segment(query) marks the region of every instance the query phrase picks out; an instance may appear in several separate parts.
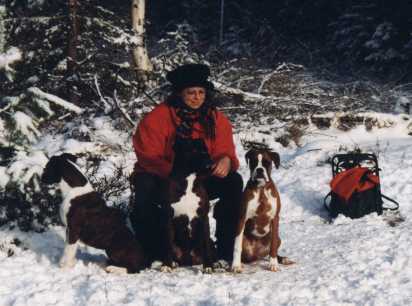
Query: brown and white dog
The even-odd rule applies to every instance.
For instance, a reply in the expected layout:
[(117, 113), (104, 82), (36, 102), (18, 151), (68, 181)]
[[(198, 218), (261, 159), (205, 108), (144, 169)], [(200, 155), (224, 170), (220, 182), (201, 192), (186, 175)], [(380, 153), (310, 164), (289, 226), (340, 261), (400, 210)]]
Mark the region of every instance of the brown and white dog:
[(269, 262), (269, 269), (274, 272), (279, 270), (279, 263), (287, 265), (294, 263), (286, 257), (278, 256), (278, 250), (281, 243), (279, 235), (279, 215), (281, 207), (280, 197), (276, 187), (271, 177), (272, 163), (278, 168), (280, 163), (280, 158), (278, 154), (267, 149), (250, 149), (246, 155), (246, 160), (249, 166), (251, 175), (248, 181), (244, 191), (241, 203), (241, 211), (235, 240), (232, 267), (232, 271), (240, 273), (242, 271), (241, 262), (251, 262), (270, 255)]
[(164, 233), (166, 237), (165, 241), (162, 271), (166, 271), (170, 272), (175, 262), (182, 266), (203, 264), (203, 268), (204, 272), (208, 273), (212, 272), (212, 266), (215, 256), (215, 252), (213, 242), (210, 237), (210, 229), (208, 216), (210, 203), (207, 194), (202, 182), (202, 177), (193, 173), (187, 176), (174, 176), (169, 178), (167, 188), (167, 198), (164, 202), (165, 206), (163, 210), (166, 216), (166, 227)]
[(108, 206), (98, 193), (94, 190), (86, 178), (75, 164), (76, 156), (67, 153), (51, 158), (46, 165), (42, 175), (42, 182), (49, 184), (58, 183), (63, 197), (63, 201), (60, 208), (60, 216), (63, 223), (66, 227), (66, 243), (60, 263), (60, 267), (73, 267), (75, 263), (75, 257), (79, 241), (96, 248), (105, 250), (108, 257), (110, 266), (106, 267), (106, 271), (118, 273), (135, 273), (147, 267), (147, 262), (143, 251), (133, 234), (126, 225), (124, 218), (119, 210)]

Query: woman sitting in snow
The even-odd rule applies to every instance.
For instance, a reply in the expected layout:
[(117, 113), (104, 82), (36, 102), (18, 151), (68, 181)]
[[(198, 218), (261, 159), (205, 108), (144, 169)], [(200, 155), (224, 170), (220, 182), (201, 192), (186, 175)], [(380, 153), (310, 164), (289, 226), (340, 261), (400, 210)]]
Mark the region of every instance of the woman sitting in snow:
[(164, 102), (157, 106), (141, 120), (133, 137), (133, 145), (138, 160), (136, 164), (133, 179), (135, 190), (135, 202), (132, 209), (130, 218), (135, 231), (148, 253), (156, 257), (158, 241), (158, 233), (161, 216), (159, 209), (159, 188), (170, 174), (180, 170), (171, 168), (183, 165), (190, 172), (209, 171), (211, 175), (205, 180), (205, 186), (210, 199), (220, 198), (214, 209), (214, 216), (216, 220), (217, 257), (228, 261), (232, 260), (235, 231), (243, 185), (242, 178), (236, 171), (240, 165), (235, 150), (231, 123), (221, 112), (216, 109), (211, 98), (211, 92), (215, 86), (207, 80), (210, 74), (208, 66), (199, 64), (188, 64), (179, 67), (167, 74), (167, 79), (172, 85), (172, 93)]

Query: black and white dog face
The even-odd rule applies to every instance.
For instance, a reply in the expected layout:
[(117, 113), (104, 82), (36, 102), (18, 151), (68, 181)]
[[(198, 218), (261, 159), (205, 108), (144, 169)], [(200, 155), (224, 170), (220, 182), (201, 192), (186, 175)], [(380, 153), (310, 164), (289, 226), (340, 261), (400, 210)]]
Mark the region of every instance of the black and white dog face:
[(280, 158), (278, 153), (263, 149), (252, 149), (247, 152), (245, 157), (249, 167), (251, 175), (250, 180), (253, 182), (257, 182), (258, 186), (262, 186), (266, 184), (266, 183), (270, 181), (270, 176), (272, 168), (272, 162), (277, 169), (280, 164)]
[(49, 185), (59, 183), (63, 177), (65, 170), (65, 165), (69, 165), (69, 161), (75, 164), (77, 157), (69, 153), (65, 153), (60, 155), (51, 157), (45, 167), (41, 178), (42, 182)]

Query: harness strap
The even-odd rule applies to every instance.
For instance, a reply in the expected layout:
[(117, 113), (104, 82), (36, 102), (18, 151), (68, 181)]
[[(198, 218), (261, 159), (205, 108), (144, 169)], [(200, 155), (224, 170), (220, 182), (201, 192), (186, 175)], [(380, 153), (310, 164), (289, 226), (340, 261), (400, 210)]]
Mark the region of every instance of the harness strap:
[(383, 198), (395, 204), (395, 207), (382, 207), (383, 210), (387, 210), (394, 211), (399, 209), (399, 203), (393, 199), (388, 197), (381, 193), (382, 198)]
[(324, 206), (329, 213), (330, 211), (330, 207), (326, 204), (327, 202), (327, 198), (330, 197), (331, 197), (332, 191), (330, 191), (324, 198)]

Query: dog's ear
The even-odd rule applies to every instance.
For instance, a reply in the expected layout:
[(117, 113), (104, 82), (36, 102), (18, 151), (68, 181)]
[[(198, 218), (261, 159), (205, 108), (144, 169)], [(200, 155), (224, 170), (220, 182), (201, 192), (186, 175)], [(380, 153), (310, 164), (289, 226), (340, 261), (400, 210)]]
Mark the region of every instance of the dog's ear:
[(275, 165), (276, 168), (278, 169), (280, 165), (280, 157), (278, 153), (276, 152), (270, 152), (270, 156)]
[(56, 183), (61, 180), (60, 179), (59, 172), (60, 174), (60, 160), (61, 162), (60, 156), (52, 156), (44, 168), (43, 171), (41, 178), (41, 181), (46, 184), (51, 184)]
[(65, 160), (68, 160), (74, 163), (76, 163), (77, 159), (77, 156), (74, 155), (69, 153), (64, 153), (60, 155), (60, 159), (61, 158)]
[(247, 165), (249, 165), (249, 161), (252, 155), (253, 151), (253, 149), (251, 149), (246, 153), (245, 157)]

